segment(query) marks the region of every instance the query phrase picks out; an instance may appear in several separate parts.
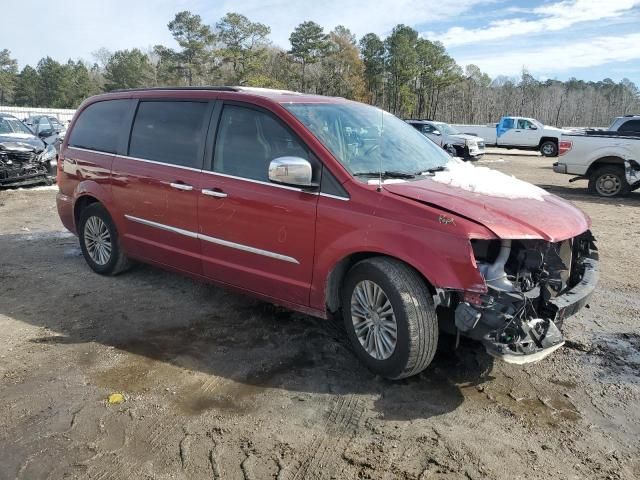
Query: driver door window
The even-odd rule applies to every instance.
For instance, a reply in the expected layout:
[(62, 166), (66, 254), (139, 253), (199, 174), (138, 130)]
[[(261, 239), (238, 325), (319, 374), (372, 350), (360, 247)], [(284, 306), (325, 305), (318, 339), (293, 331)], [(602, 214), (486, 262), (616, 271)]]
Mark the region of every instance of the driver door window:
[(308, 151), (299, 142), (284, 126), (270, 115), (254, 109), (232, 105), (225, 105), (220, 120), (215, 148), (213, 170), (215, 172), (248, 179), (268, 182), (268, 168), (271, 160), (285, 156), (292, 156), (310, 160)]
[(527, 120), (523, 119), (518, 119), (518, 123), (517, 128), (520, 129), (528, 129), (531, 127), (531, 123)]

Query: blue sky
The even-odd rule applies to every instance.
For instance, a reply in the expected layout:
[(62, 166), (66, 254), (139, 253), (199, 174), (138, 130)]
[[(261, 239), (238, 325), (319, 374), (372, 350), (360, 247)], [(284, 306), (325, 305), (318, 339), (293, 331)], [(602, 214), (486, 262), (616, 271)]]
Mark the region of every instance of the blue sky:
[(240, 2), (223, 0), (157, 0), (145, 2), (133, 0), (57, 0), (54, 5), (48, 0), (10, 1), (3, 11), (3, 27), (0, 31), (0, 48), (9, 48), (22, 66), (35, 63), (46, 54), (62, 62), (69, 58), (93, 61), (92, 52), (102, 47), (112, 50), (135, 47), (146, 48), (158, 43), (173, 45), (166, 25), (177, 11), (188, 10), (201, 15), (204, 21), (212, 25), (227, 12), (235, 11), (271, 26), (273, 43), (288, 49), (288, 36), (295, 26), (304, 20), (314, 20), (328, 30), (339, 24), (346, 25), (359, 37), (371, 31), (385, 37), (398, 22), (410, 25), (428, 39), (442, 41), (459, 64), (475, 63), (492, 77), (499, 75), (517, 76), (524, 66), (537, 78), (566, 79), (573, 76), (587, 80), (598, 80), (608, 77), (618, 81), (625, 77), (640, 85), (640, 0), (548, 0), (544, 1), (464, 0), (294, 0), (244, 0)]

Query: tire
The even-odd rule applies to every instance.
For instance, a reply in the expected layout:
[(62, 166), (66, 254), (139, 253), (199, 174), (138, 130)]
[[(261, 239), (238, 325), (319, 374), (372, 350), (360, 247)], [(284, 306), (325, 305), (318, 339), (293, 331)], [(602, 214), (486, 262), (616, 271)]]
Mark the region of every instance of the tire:
[(556, 142), (549, 140), (543, 142), (540, 146), (540, 152), (543, 156), (548, 157), (554, 157), (558, 156), (558, 145)]
[[(428, 288), (424, 280), (415, 270), (398, 260), (382, 257), (375, 257), (358, 262), (348, 273), (342, 288), (342, 308), (345, 330), (358, 358), (373, 372), (391, 379), (399, 379), (418, 374), (430, 364), (435, 354), (438, 342), (438, 323), (434, 305)], [(363, 316), (363, 292), (368, 291), (368, 298), (374, 297), (373, 290), (366, 290), (372, 284), (379, 288), (383, 294), (378, 304), (386, 305), (385, 298), (390, 303), (392, 311), (390, 316), (379, 316), (375, 313), (371, 317), (371, 310), (367, 310), (369, 317)], [(374, 332), (384, 330), (393, 344), (393, 336), (388, 327), (391, 321), (395, 321), (395, 344), (392, 349), (382, 340), (377, 344), (381, 346), (376, 355), (369, 352), (377, 350), (375, 340), (370, 341), (370, 351), (364, 346), (365, 338), (381, 337)], [(372, 326), (359, 331), (369, 330), (369, 335), (362, 334), (359, 339), (355, 324), (361, 326), (367, 323)]]
[[(102, 204), (98, 203), (92, 203), (81, 211), (78, 232), (81, 249), (87, 263), (96, 273), (104, 275), (115, 275), (124, 271), (130, 267), (130, 262), (121, 248), (117, 229), (111, 217)], [(92, 241), (92, 237), (102, 237), (102, 241), (98, 240)]]
[(624, 196), (630, 193), (631, 187), (626, 180), (625, 171), (622, 166), (612, 165), (605, 165), (592, 172), (589, 179), (588, 189), (590, 193), (604, 197)]

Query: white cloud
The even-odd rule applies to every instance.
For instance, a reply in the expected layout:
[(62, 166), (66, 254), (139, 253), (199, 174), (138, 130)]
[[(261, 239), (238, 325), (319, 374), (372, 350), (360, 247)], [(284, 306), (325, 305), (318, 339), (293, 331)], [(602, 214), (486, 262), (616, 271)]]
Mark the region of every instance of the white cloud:
[(247, 0), (240, 2), (233, 0), (226, 0), (211, 7), (211, 2), (202, 3), (202, 8), (195, 9), (198, 13), (207, 12), (205, 18), (209, 21), (213, 22), (229, 11), (242, 13), (254, 21), (259, 21), (271, 26), (271, 38), (275, 44), (285, 48), (289, 47), (288, 39), (292, 30), (303, 21), (312, 20), (324, 27), (327, 31), (338, 25), (345, 25), (359, 38), (366, 33), (373, 32), (381, 36), (385, 35), (396, 25), (400, 23), (412, 26), (447, 19), (451, 19), (482, 4), (495, 3), (496, 0), (425, 0), (418, 2), (414, 0), (328, 0), (315, 2), (306, 0)]
[(536, 17), (532, 19), (513, 18), (494, 21), (489, 23), (487, 27), (474, 29), (469, 29), (462, 27), (452, 27), (443, 34), (439, 35), (431, 33), (424, 34), (430, 37), (434, 37), (441, 41), (448, 47), (506, 39), (512, 37), (545, 32), (555, 32), (564, 30), (576, 24), (590, 22), (600, 22), (605, 19), (621, 17), (629, 13), (632, 9), (640, 4), (640, 0), (567, 0), (546, 4), (527, 11)]
[(640, 33), (634, 33), (620, 36), (605, 36), (531, 50), (524, 49), (501, 53), (495, 53), (478, 56), (460, 57), (456, 60), (463, 65), (475, 64), (492, 76), (501, 75), (519, 75), (523, 67), (535, 74), (550, 76), (557, 72), (566, 72), (574, 69), (592, 67), (614, 62), (620, 62), (640, 60)]

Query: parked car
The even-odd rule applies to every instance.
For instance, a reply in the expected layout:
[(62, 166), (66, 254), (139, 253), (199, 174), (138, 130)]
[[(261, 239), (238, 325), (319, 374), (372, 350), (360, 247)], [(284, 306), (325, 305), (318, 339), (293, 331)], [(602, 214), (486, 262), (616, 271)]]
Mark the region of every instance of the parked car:
[(578, 180), (588, 180), (588, 188), (590, 193), (605, 197), (623, 196), (640, 187), (640, 138), (636, 136), (622, 136), (618, 133), (606, 135), (592, 135), (584, 133), (563, 134), (560, 143), (560, 156), (558, 162), (554, 163), (553, 168), (556, 173), (574, 175), (570, 182)]
[(428, 120), (420, 120), (410, 119), (405, 121), (452, 155), (465, 159), (478, 160), (484, 155), (485, 149), (484, 140), (478, 136), (461, 134), (459, 131), (447, 123)]
[(57, 117), (49, 115), (33, 115), (24, 119), (24, 123), (31, 128), (31, 129), (36, 135), (40, 136), (44, 134), (43, 132), (51, 131), (54, 133), (59, 133), (65, 131), (66, 127), (59, 121)]
[(503, 116), (498, 123), (490, 123), (486, 125), (453, 125), (461, 132), (472, 135), (476, 135), (483, 138), (486, 145), (510, 149), (539, 150), (545, 157), (554, 157), (558, 155), (558, 145), (560, 136), (569, 131), (550, 126), (546, 126), (534, 119), (525, 117)]
[(640, 115), (627, 115), (616, 117), (607, 129), (586, 129), (585, 134), (590, 135), (613, 136), (623, 136), (640, 137)]
[(53, 145), (57, 148), (66, 134), (66, 126), (61, 123), (56, 117), (49, 115), (35, 115), (27, 118), (24, 122), (33, 132), (37, 136), (42, 139), (45, 143)]
[(136, 259), (219, 284), (317, 317), (341, 317), (357, 356), (375, 373), (394, 379), (417, 374), (433, 360), (440, 328), (481, 340), (490, 354), (517, 364), (541, 359), (562, 345), (561, 323), (585, 304), (596, 285), (598, 259), (588, 217), (572, 205), (524, 181), (455, 159), (400, 119), (377, 108), (344, 99), (240, 87), (127, 90), (91, 97), (78, 108), (60, 152), (57, 209), (65, 227), (77, 234), (86, 263), (98, 274), (113, 275), (123, 271)]
[(40, 183), (51, 183), (51, 179), (56, 173), (57, 164), (56, 159), (57, 152), (53, 146), (48, 145), (36, 136), (17, 118), (8, 114), (0, 113), (0, 187), (26, 185)]

